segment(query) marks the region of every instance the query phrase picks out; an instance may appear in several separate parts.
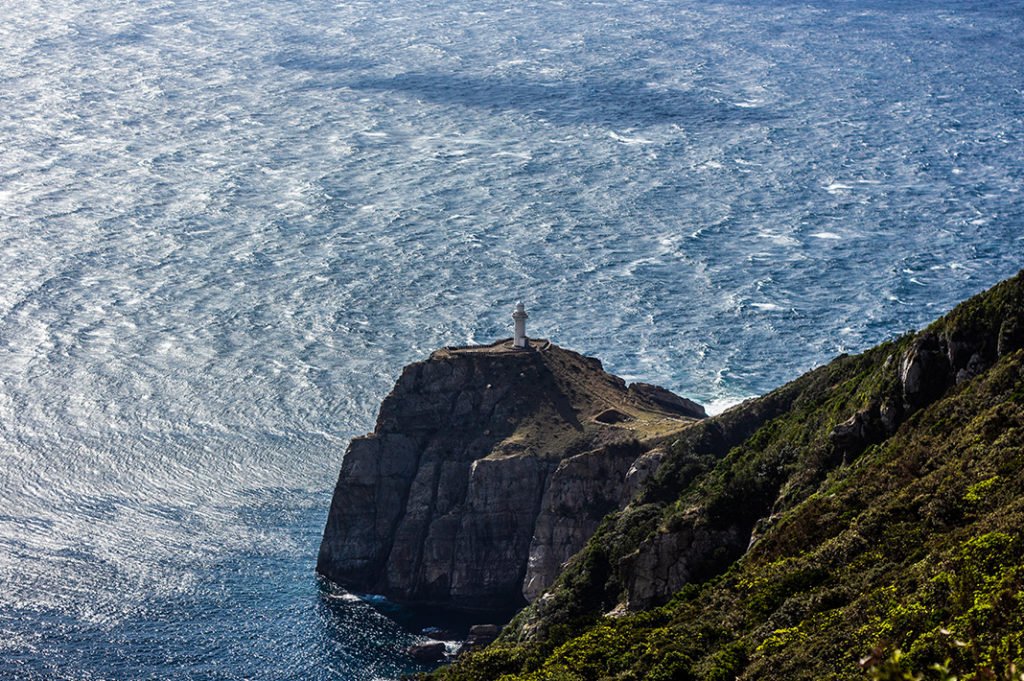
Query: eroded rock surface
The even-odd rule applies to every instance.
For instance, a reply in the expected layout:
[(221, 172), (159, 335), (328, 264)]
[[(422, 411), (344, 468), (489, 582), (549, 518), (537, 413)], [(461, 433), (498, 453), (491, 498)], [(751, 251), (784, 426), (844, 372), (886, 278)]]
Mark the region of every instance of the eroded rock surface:
[[(599, 361), (535, 340), (527, 351), (511, 351), (506, 344), (475, 348), (445, 349), (405, 368), (381, 407), (374, 433), (353, 440), (343, 460), (316, 568), (322, 576), (355, 591), (381, 593), (398, 602), (440, 605), (463, 610), (491, 611), (519, 606), (549, 584), (563, 561), (582, 547), (605, 514), (623, 506), (638, 487), (635, 480), (655, 465), (655, 459), (644, 460), (628, 482), (631, 467), (657, 442), (686, 428), (703, 410), (657, 386), (632, 387), (604, 371)], [(610, 424), (594, 418), (611, 408), (624, 417)]]
[(597, 528), (604, 516), (625, 506), (639, 488), (627, 478), (631, 467), (644, 456), (644, 448), (636, 443), (626, 443), (580, 454), (563, 460), (554, 473), (544, 495), (530, 547), (527, 569), (523, 584), (523, 595), (529, 601), (533, 601), (550, 586), (561, 571), (563, 564), (582, 547)]
[(700, 511), (696, 511), (685, 518), (680, 526), (657, 533), (643, 542), (637, 551), (625, 557), (620, 564), (627, 595), (627, 608), (632, 611), (644, 610), (664, 602), (666, 594), (672, 594), (691, 582), (701, 580), (744, 553), (750, 541), (750, 530), (736, 525), (717, 527), (710, 524)]

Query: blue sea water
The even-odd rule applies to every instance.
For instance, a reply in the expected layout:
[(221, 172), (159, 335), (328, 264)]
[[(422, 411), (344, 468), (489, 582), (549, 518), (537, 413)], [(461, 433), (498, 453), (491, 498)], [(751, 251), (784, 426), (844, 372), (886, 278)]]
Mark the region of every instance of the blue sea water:
[(0, 679), (388, 679), (412, 668), (399, 651), (414, 635), (355, 596), (319, 591), (312, 569), (334, 479), (348, 439), (372, 428), (375, 411), (403, 365), (441, 346), (508, 336), (513, 302), (527, 302), (530, 332), (602, 359), (624, 378), (658, 383), (719, 410), (829, 360), (922, 324), (1021, 268), (1024, 237), (1024, 12), (1017, 2), (933, 0), (524, 0), (354, 0), (28, 0), (4, 3), (0, 51)]

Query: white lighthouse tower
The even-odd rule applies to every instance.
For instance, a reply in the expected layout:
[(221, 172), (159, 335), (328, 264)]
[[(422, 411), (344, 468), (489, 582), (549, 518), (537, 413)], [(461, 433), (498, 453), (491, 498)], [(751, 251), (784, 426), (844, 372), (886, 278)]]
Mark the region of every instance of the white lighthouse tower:
[(515, 311), (512, 315), (514, 322), (514, 347), (526, 349), (528, 342), (525, 332), (525, 323), (528, 316), (522, 302), (518, 302), (515, 307)]

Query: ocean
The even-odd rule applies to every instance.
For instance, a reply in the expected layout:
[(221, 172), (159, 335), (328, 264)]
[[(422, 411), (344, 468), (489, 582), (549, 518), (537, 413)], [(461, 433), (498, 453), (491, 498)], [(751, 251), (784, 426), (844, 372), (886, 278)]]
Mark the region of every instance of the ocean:
[(418, 628), (382, 614), (382, 602), (319, 588), (312, 571), (334, 481), (348, 440), (372, 429), (377, 406), (404, 365), (443, 345), (485, 342), (511, 335), (512, 304), (522, 299), (530, 314), (527, 332), (595, 357), (625, 379), (657, 383), (719, 411), (827, 361), (928, 323), (961, 300), (1017, 272), (1024, 262), (1024, 13), (1018, 3), (962, 0), (523, 0), (354, 0), (27, 0), (4, 3), (0, 44), (0, 679), (387, 680), (417, 668), (400, 654)]

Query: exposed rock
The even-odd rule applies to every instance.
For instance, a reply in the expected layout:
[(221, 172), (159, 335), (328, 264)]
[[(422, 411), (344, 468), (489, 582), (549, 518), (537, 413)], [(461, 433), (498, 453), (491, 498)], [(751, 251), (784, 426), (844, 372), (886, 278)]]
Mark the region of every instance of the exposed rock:
[(459, 647), (458, 654), (460, 656), (468, 651), (485, 647), (497, 639), (501, 629), (498, 625), (492, 624), (478, 624), (470, 627), (466, 638)]
[(704, 407), (688, 399), (678, 396), (662, 387), (646, 383), (634, 383), (629, 386), (630, 394), (636, 398), (646, 400), (670, 412), (699, 419), (708, 418)]
[(444, 643), (440, 641), (430, 641), (413, 644), (405, 649), (406, 654), (417, 662), (426, 663), (441, 662), (445, 657), (446, 647)]
[[(532, 597), (553, 578), (552, 568), (527, 573), (533, 546), (546, 555), (536, 561), (557, 570), (563, 560), (582, 547), (604, 514), (623, 505), (627, 470), (647, 448), (636, 443), (675, 435), (695, 420), (680, 413), (682, 400), (659, 388), (627, 389), (622, 380), (603, 371), (600, 362), (540, 341), (531, 341), (529, 351), (512, 351), (501, 345), (443, 350), (405, 368), (390, 395), (383, 401), (373, 434), (353, 440), (342, 463), (317, 564), (317, 573), (354, 591), (381, 593), (398, 602), (437, 605), (469, 611), (500, 611), (522, 605), (525, 577)], [(621, 415), (614, 425), (594, 419), (610, 409)]]
[(959, 369), (956, 375), (956, 383), (958, 384), (970, 379), (981, 374), (988, 368), (988, 364), (978, 352), (971, 355), (967, 365), (963, 368)]
[(888, 434), (885, 422), (881, 417), (879, 408), (872, 407), (857, 412), (846, 421), (836, 426), (829, 434), (829, 439), (835, 449), (845, 460), (849, 460), (861, 454), (868, 445), (881, 441)]
[[(478, 610), (479, 599), (486, 595), (515, 594), (521, 589), (525, 564), (534, 530), (540, 498), (555, 464), (530, 457), (511, 457), (503, 459), (482, 459), (474, 462), (459, 530), (454, 536), (454, 552), (445, 556), (446, 522), (428, 536), (425, 546), (431, 549), (433, 573), (426, 575), (443, 582), (443, 570), (448, 569), (451, 575), (449, 596), (454, 606)], [(401, 588), (402, 582), (388, 582), (391, 589)], [(445, 594), (431, 594), (429, 598), (435, 598)]]
[(492, 638), (496, 638), (500, 631), (500, 626), (493, 624), (478, 624), (470, 627), (469, 632), (469, 636), (484, 638), (488, 637)]
[(623, 505), (636, 496), (648, 480), (659, 468), (666, 455), (665, 451), (656, 448), (640, 456), (632, 463), (626, 473), (625, 481), (620, 500)]
[[(1024, 329), (1013, 315), (1002, 321), (998, 331), (977, 326), (969, 321), (938, 334), (927, 331), (918, 336), (903, 357), (900, 369), (900, 379), (903, 390), (905, 410), (897, 410), (896, 422), (910, 411), (918, 409), (936, 400), (952, 385), (962, 383), (983, 373), (1000, 357), (1024, 346)], [(887, 430), (891, 433), (894, 429), (888, 426), (892, 413), (881, 415), (887, 424)]]
[[(847, 458), (860, 452), (868, 445), (894, 433), (906, 416), (942, 397), (946, 390), (982, 374), (1000, 357), (1024, 345), (1024, 329), (1018, 323), (1016, 317), (1012, 316), (1002, 321), (998, 331), (978, 325), (976, 319), (951, 325), (939, 332), (926, 331), (918, 335), (902, 357), (899, 370), (902, 404), (888, 396), (879, 407), (859, 411), (834, 429), (829, 437), (836, 449)], [(894, 358), (891, 354), (885, 361), (884, 368), (889, 368)]]
[(623, 617), (629, 614), (629, 611), (625, 603), (619, 603), (612, 609), (604, 613), (604, 616), (609, 618), (616, 619)]
[(1001, 357), (1024, 347), (1024, 323), (1021, 323), (1016, 316), (1011, 316), (1004, 320), (1000, 328), (997, 341), (997, 356)]
[(900, 422), (903, 412), (902, 406), (886, 400), (884, 401), (879, 410), (879, 415), (882, 423), (887, 433), (891, 434), (895, 432)]
[(925, 333), (918, 337), (905, 355), (901, 366), (900, 377), (906, 402), (913, 407), (919, 407), (932, 401), (946, 388), (950, 366), (945, 342), (932, 333)]
[[(362, 589), (369, 588), (376, 580), (382, 566), (388, 555), (395, 528), (402, 513), (411, 481), (417, 470), (419, 454), (416, 439), (398, 434), (382, 433), (377, 437), (356, 438), (352, 441), (344, 459), (341, 475), (346, 485), (336, 488), (329, 518), (336, 518), (343, 513), (346, 522), (329, 521), (330, 541), (321, 545), (318, 571), (337, 582)], [(343, 557), (343, 565), (331, 561)], [(319, 566), (327, 566), (326, 572)]]
[(631, 497), (627, 488), (627, 473), (644, 449), (634, 442), (615, 447), (608, 447), (574, 456), (563, 460), (555, 472), (545, 493), (529, 552), (528, 564), (523, 584), (523, 595), (529, 601), (533, 601), (552, 583), (566, 561), (582, 547), (597, 528), (605, 515), (624, 506)]
[(688, 515), (680, 527), (660, 532), (645, 540), (638, 550), (622, 559), (619, 566), (627, 592), (626, 605), (631, 612), (661, 605), (674, 593), (690, 582), (700, 580), (743, 554), (749, 543), (751, 531), (735, 526), (716, 528), (706, 523), (701, 511), (697, 510)]
[(758, 520), (753, 527), (747, 547), (747, 552), (774, 526), (781, 516), (778, 514), (774, 513)]
[(495, 640), (500, 632), (500, 627), (493, 624), (480, 624), (470, 627), (467, 638), (463, 647), (474, 647), (487, 645)]

